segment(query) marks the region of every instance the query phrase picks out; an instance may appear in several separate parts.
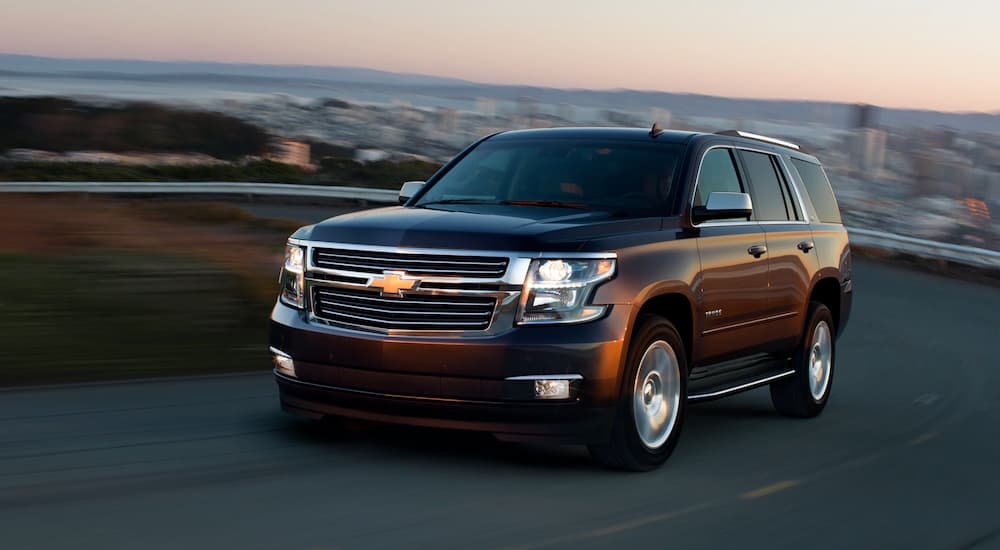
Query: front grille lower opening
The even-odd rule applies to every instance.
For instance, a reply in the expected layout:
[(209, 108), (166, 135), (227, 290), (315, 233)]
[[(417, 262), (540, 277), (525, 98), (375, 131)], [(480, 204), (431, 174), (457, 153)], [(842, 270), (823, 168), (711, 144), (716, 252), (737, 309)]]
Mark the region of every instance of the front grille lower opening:
[(498, 300), (491, 296), (408, 294), (402, 297), (384, 296), (378, 291), (366, 289), (353, 289), (334, 287), (314, 286), (313, 291), (313, 315), (322, 320), (335, 325), (366, 330), (456, 331), (482, 331), (489, 328)]

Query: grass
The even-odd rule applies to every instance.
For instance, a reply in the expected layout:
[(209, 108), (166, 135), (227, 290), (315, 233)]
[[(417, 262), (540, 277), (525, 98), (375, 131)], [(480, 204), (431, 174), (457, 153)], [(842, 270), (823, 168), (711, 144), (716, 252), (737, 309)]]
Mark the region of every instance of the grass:
[(186, 203), (76, 197), (5, 196), (0, 208), (0, 386), (87, 381), (269, 369), (266, 332), (268, 316), (277, 292), (275, 280), (285, 238), (298, 224), (284, 220), (261, 219), (235, 206), (213, 203)]
[(86, 256), (46, 257), (18, 254), (0, 254), (0, 311), (0, 345), (5, 359), (0, 363), (0, 386), (27, 384), (99, 380), (186, 374), (203, 374), (267, 368), (266, 343), (266, 323), (271, 301), (258, 296), (242, 277), (228, 270), (180, 256), (150, 252), (100, 250)]

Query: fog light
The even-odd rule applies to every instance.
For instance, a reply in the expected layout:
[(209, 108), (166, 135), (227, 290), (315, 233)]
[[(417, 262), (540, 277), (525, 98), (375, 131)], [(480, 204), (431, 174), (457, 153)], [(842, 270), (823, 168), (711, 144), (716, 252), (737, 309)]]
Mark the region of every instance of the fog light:
[(295, 377), (296, 375), (293, 359), (288, 355), (275, 348), (271, 347), (272, 361), (275, 368), (279, 373), (289, 376)]
[(570, 395), (570, 381), (565, 379), (556, 379), (554, 380), (540, 379), (534, 381), (534, 395), (536, 399), (567, 399)]

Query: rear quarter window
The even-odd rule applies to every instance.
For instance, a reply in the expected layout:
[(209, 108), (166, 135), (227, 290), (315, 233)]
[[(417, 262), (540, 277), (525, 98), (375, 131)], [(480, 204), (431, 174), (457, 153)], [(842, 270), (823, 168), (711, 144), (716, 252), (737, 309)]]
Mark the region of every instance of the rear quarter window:
[(843, 223), (837, 202), (828, 179), (820, 165), (799, 159), (792, 158), (791, 163), (798, 174), (815, 209), (820, 221), (824, 223)]

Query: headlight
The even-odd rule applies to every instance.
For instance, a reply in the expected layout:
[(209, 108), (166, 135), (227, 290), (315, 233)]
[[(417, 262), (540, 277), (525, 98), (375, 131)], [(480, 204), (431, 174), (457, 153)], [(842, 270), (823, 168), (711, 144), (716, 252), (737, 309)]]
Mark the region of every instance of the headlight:
[(292, 307), (303, 309), (305, 301), (304, 296), (304, 278), (305, 248), (294, 244), (287, 244), (285, 250), (285, 260), (279, 277), (280, 289), (280, 298), (283, 303)]
[(595, 287), (614, 276), (616, 264), (615, 259), (538, 259), (532, 261), (529, 269), (521, 304), (517, 318), (517, 324), (579, 323), (598, 318), (605, 312), (606, 306), (589, 304)]

